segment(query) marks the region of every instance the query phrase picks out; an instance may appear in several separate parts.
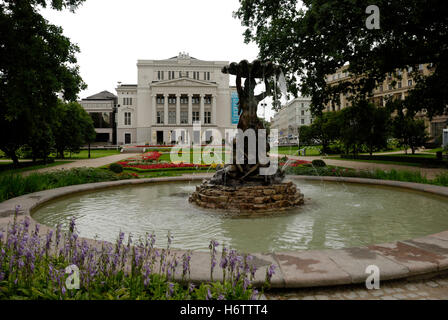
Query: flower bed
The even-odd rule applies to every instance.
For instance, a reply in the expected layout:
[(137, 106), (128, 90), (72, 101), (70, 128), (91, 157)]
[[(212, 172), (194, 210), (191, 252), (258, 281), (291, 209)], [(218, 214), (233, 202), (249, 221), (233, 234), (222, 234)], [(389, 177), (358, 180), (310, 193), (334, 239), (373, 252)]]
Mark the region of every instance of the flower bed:
[[(287, 165), (290, 167), (296, 167), (307, 164), (311, 164), (311, 162), (310, 161), (300, 160), (296, 160), (293, 162), (291, 162)], [(287, 163), (283, 162), (280, 162), (279, 165), (281, 166), (283, 166)]]
[(167, 169), (188, 168), (207, 168), (210, 166), (208, 165), (200, 165), (188, 163), (168, 163), (146, 164), (130, 164), (126, 161), (122, 161), (124, 162), (117, 162), (125, 168), (135, 168), (145, 170), (154, 170)]
[[(253, 256), (240, 254), (223, 246), (219, 267), (223, 274), (222, 281), (213, 279), (214, 268), (218, 267), (217, 242), (212, 240), (210, 244), (210, 280), (196, 287), (190, 280), (190, 261), (193, 255), (188, 251), (180, 257), (170, 251), (172, 237), (168, 234), (168, 243), (166, 249), (155, 249), (155, 234), (148, 235), (146, 239), (134, 243), (130, 234), (126, 243), (124, 233), (120, 232), (115, 244), (106, 243), (99, 249), (80, 239), (76, 230), (74, 218), (69, 224), (68, 233), (64, 233), (60, 224), (55, 231), (51, 230), (46, 234), (41, 233), (38, 223), (33, 229), (29, 216), (19, 222), (17, 217), (18, 207), (13, 222), (6, 231), (0, 230), (0, 300), (6, 299), (17, 300), (29, 299), (38, 300), (149, 300), (214, 300), (259, 299), (261, 295), (252, 285), (257, 268), (252, 262)], [(66, 287), (68, 275), (66, 269), (69, 265), (71, 272), (77, 272), (79, 279), (77, 290)], [(269, 287), (276, 266), (272, 265), (266, 269), (265, 287)], [(175, 279), (174, 274), (179, 274), (183, 277)]]

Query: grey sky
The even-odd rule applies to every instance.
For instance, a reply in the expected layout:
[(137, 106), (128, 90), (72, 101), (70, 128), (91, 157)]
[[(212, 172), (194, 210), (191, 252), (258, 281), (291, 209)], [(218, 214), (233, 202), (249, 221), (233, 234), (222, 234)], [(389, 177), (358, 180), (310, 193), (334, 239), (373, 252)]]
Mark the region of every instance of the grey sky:
[(65, 35), (80, 47), (81, 52), (78, 56), (78, 63), (84, 81), (88, 84), (88, 88), (80, 94), (81, 99), (105, 89), (114, 93), (118, 81), (125, 83), (136, 83), (137, 79), (136, 63), (138, 59), (163, 59), (173, 57), (183, 50), (198, 59), (209, 60), (239, 61), (243, 59), (252, 60), (256, 58), (258, 50), (255, 44), (245, 45), (242, 34), (244, 30), (239, 20), (233, 18), (231, 13), (239, 7), (238, 0), (127, 0), (87, 0), (74, 14), (67, 11), (42, 10), (43, 15), (52, 23), (63, 27)]

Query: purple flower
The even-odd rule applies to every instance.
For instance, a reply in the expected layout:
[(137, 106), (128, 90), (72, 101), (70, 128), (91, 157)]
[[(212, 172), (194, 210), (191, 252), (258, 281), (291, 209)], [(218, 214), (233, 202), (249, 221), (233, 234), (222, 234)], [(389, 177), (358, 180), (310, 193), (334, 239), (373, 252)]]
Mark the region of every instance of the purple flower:
[(192, 283), (190, 283), (189, 288), (189, 293), (192, 293), (194, 291), (195, 287), (196, 286)]
[(212, 295), (210, 291), (210, 288), (207, 288), (207, 291), (206, 300), (211, 300), (212, 299)]
[(254, 289), (252, 293), (251, 300), (257, 300), (257, 296), (259, 292), (257, 291), (259, 290)]
[(223, 300), (226, 298), (221, 294), (220, 294), (217, 299), (219, 300)]

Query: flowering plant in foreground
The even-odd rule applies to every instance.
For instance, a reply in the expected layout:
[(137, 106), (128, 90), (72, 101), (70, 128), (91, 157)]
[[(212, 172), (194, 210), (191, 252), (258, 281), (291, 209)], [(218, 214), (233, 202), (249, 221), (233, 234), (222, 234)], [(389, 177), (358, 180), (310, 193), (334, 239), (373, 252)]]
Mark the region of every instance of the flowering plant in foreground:
[[(250, 256), (241, 256), (235, 251), (224, 248), (220, 265), (223, 272), (223, 281), (203, 283), (196, 287), (190, 280), (190, 271), (191, 252), (185, 252), (182, 256), (178, 256), (170, 250), (172, 238), (169, 234), (167, 248), (160, 250), (155, 248), (156, 238), (154, 234), (149, 234), (135, 243), (130, 235), (126, 241), (124, 233), (119, 234), (115, 243), (90, 244), (85, 240), (80, 240), (76, 231), (75, 220), (71, 221), (67, 233), (63, 233), (61, 224), (54, 230), (42, 235), (38, 223), (33, 228), (28, 217), (20, 221), (15, 217), (13, 223), (9, 225), (6, 231), (0, 231), (0, 299), (152, 299), (156, 300), (173, 299), (257, 299), (257, 292), (251, 284), (256, 270), (254, 266), (249, 266)], [(69, 275), (65, 273), (65, 268), (74, 264), (79, 268), (80, 290), (66, 288), (66, 280)], [(216, 251), (212, 249), (212, 262), (211, 273), (216, 266)], [(214, 249), (219, 245), (214, 242)], [(267, 273), (273, 268), (269, 267)]]

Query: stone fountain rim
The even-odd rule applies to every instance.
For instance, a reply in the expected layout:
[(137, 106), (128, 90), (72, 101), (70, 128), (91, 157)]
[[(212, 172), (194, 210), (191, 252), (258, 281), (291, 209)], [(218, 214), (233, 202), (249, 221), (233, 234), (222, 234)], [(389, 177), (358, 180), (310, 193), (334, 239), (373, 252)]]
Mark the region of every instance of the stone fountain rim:
[[(272, 280), (272, 288), (295, 288), (332, 286), (364, 283), (368, 275), (365, 271), (367, 266), (376, 265), (381, 269), (381, 280), (390, 280), (411, 278), (424, 275), (435, 275), (448, 271), (448, 230), (442, 232), (415, 239), (394, 242), (383, 244), (340, 249), (305, 250), (265, 253), (253, 253), (257, 261), (263, 261), (266, 266), (273, 263), (280, 267)], [(17, 197), (0, 203), (0, 229), (4, 229), (7, 224), (11, 221), (17, 204), (21, 206), (20, 216), (29, 216), (33, 224), (37, 223), (32, 217), (32, 212), (49, 201), (73, 194), (110, 188), (157, 183), (202, 180), (211, 176), (202, 174), (179, 177), (167, 177), (94, 183), (70, 186), (42, 191)], [(289, 175), (295, 180), (317, 180), (375, 185), (403, 188), (448, 197), (448, 187), (397, 181), (342, 177), (329, 177), (301, 176)], [(199, 263), (199, 268), (204, 270), (192, 270), (191, 280), (195, 282), (209, 281), (210, 266), (205, 263)], [(192, 258), (207, 262), (208, 253), (194, 251)], [(260, 272), (253, 283), (260, 286), (264, 280), (264, 271)], [(41, 230), (45, 232), (52, 229), (42, 224)], [(104, 243), (101, 241), (86, 239), (90, 242)], [(186, 251), (176, 250), (180, 255)]]

